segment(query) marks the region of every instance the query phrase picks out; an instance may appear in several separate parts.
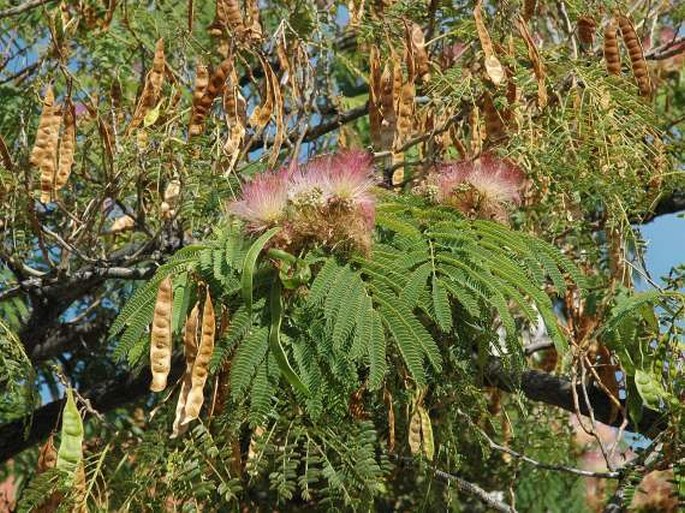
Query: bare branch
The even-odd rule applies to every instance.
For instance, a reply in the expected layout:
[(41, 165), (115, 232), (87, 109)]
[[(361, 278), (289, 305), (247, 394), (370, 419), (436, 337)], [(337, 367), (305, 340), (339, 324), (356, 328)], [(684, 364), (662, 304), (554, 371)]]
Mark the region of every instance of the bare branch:
[(47, 3), (54, 1), (55, 0), (29, 0), (17, 6), (6, 9), (0, 12), (0, 19), (2, 18), (14, 16), (35, 8)]

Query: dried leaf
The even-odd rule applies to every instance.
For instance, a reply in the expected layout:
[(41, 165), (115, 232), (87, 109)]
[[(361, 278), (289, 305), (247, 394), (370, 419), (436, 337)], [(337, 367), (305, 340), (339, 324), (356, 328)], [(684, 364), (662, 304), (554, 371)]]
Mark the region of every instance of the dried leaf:
[(171, 365), (172, 341), (172, 321), (173, 287), (171, 276), (167, 276), (160, 282), (154, 312), (151, 332), (150, 355), (150, 360), (152, 375), (151, 392), (161, 392), (166, 388), (167, 380)]
[(204, 400), (204, 394), (203, 390), (208, 376), (208, 367), (214, 348), (214, 342), (216, 323), (214, 309), (209, 291), (207, 290), (203, 311), (202, 318), (201, 338), (196, 358), (192, 369), (191, 388), (188, 394), (185, 409), (185, 416), (181, 425), (187, 424), (198, 417)]

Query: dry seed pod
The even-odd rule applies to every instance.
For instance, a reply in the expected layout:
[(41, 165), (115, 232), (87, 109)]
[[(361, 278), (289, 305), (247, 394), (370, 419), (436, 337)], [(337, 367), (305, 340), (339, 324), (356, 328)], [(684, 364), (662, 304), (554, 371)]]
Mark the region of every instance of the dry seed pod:
[(43, 103), (43, 107), (40, 118), (34, 146), (30, 158), (30, 163), (38, 167), (41, 172), (40, 184), (41, 188), (40, 201), (47, 204), (52, 198), (56, 166), (59, 132), (62, 119), (58, 109), (54, 105), (54, 95), (51, 85), (47, 90)]
[(171, 276), (167, 276), (160, 282), (154, 311), (151, 334), (150, 353), (150, 359), (152, 375), (150, 390), (154, 392), (161, 392), (166, 388), (167, 380), (171, 365), (172, 339), (172, 320), (173, 286)]
[(383, 397), (385, 403), (388, 410), (388, 442), (387, 440), (388, 448), (388, 452), (390, 453), (394, 452), (396, 440), (395, 436), (395, 417), (393, 403), (393, 399), (391, 393), (386, 389), (384, 389)]
[(186, 367), (177, 404), (175, 419), (173, 425), (171, 438), (175, 438), (187, 430), (187, 425), (182, 425), (185, 415), (185, 407), (187, 403), (188, 395), (192, 386), (192, 372), (196, 357), (198, 348), (197, 337), (197, 330), (199, 319), (199, 303), (196, 303), (186, 321), (184, 332), (184, 348)]
[(156, 43), (152, 66), (151, 70), (148, 72), (143, 89), (127, 131), (128, 133), (139, 125), (145, 118), (149, 111), (157, 105), (159, 101), (164, 78), (166, 63), (164, 51), (164, 41), (162, 37)]
[(222, 90), (227, 76), (233, 67), (231, 58), (226, 58), (214, 72), (201, 98), (197, 104), (193, 103), (193, 110), (191, 114), (189, 133), (190, 136), (197, 135), (204, 130), (204, 122), (208, 112), (214, 100)]
[(408, 441), (410, 449), (412, 455), (420, 454), (422, 449), (422, 441), (421, 430), (422, 420), (418, 408), (415, 408), (411, 416), (409, 426)]
[(381, 136), (382, 115), (380, 109), (380, 102), (382, 82), (380, 63), (380, 53), (377, 47), (373, 45), (370, 50), (369, 94), (369, 117), (370, 133), (373, 145), (376, 150), (380, 150), (382, 145)]
[(59, 152), (59, 165), (54, 186), (55, 191), (62, 189), (67, 182), (74, 162), (74, 153), (76, 141), (75, 110), (72, 101), (68, 100), (65, 106), (64, 119), (64, 129), (60, 143)]
[(542, 59), (529, 31), (526, 22), (520, 17), (518, 17), (515, 22), (519, 31), (527, 46), (529, 57), (533, 65), (533, 68), (537, 83), (538, 101), (538, 107), (541, 108), (546, 107), (548, 99), (545, 81), (546, 74), (543, 66)]
[(263, 33), (260, 18), (260, 12), (258, 0), (246, 0), (247, 26), (248, 34), (251, 40), (257, 42), (261, 41), (263, 37)]
[(491, 95), (486, 91), (483, 95), (483, 111), (485, 122), (487, 137), (489, 141), (494, 142), (498, 141), (506, 137), (505, 127), (501, 117), (495, 106)]
[(579, 41), (586, 47), (591, 47), (594, 43), (595, 33), (597, 25), (594, 19), (589, 15), (584, 15), (579, 17), (577, 21), (577, 29)]
[(429, 67), (429, 61), (428, 54), (425, 47), (425, 37), (422, 29), (417, 23), (413, 23), (407, 28), (409, 37), (408, 38), (414, 57), (416, 72), (419, 78), (426, 80), (430, 80)]
[(51, 434), (45, 444), (41, 447), (38, 458), (36, 472), (41, 473), (56, 466), (57, 456), (57, 451), (54, 445), (54, 436)]
[(209, 83), (209, 74), (208, 67), (204, 65), (197, 65), (196, 70), (192, 100), (192, 105), (194, 109), (200, 102)]
[(397, 109), (397, 134), (395, 140), (396, 149), (411, 137), (413, 120), (415, 95), (415, 85), (411, 82), (407, 82), (401, 86), (399, 99)]
[(275, 107), (276, 102), (273, 77), (275, 76), (269, 63), (264, 58), (259, 56), (264, 72), (264, 87), (261, 95), (262, 103), (255, 108), (249, 120), (249, 124), (253, 127), (256, 132), (259, 132), (268, 124)]
[(191, 388), (188, 394), (185, 409), (185, 415), (181, 425), (187, 424), (198, 417), (204, 400), (203, 390), (208, 376), (208, 365), (214, 349), (214, 340), (216, 325), (214, 309), (209, 291), (207, 291), (204, 305), (202, 318), (201, 339), (197, 354), (192, 371)]
[(604, 43), (603, 47), (604, 57), (606, 62), (607, 72), (614, 75), (619, 75), (621, 70), (620, 56), (617, 35), (617, 27), (612, 21), (606, 28), (604, 34)]
[(629, 55), (633, 72), (641, 94), (644, 96), (650, 96), (652, 92), (652, 86), (648, 68), (640, 41), (631, 22), (626, 16), (621, 15), (617, 17), (620, 30)]
[(30, 164), (38, 166), (44, 153), (53, 129), (51, 125), (54, 121), (54, 92), (50, 85), (45, 94), (43, 101), (43, 106), (40, 118), (35, 142), (30, 157)]

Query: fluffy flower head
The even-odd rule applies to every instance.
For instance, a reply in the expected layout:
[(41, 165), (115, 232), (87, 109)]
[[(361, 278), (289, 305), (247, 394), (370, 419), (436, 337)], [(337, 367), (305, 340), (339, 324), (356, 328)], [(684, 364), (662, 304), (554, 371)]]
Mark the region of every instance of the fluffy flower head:
[(291, 174), (290, 170), (285, 169), (275, 172), (262, 173), (243, 185), (241, 199), (232, 203), (229, 208), (232, 213), (246, 221), (249, 231), (261, 231), (276, 225), (284, 219), (288, 200), (288, 184)]

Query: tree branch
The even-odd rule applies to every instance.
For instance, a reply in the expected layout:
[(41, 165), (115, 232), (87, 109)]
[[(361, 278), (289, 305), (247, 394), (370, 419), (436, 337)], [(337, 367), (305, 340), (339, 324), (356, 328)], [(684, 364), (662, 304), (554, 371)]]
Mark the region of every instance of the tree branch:
[(14, 16), (22, 13), (50, 2), (55, 0), (29, 0), (17, 6), (6, 9), (0, 12), (0, 19), (7, 17)]

